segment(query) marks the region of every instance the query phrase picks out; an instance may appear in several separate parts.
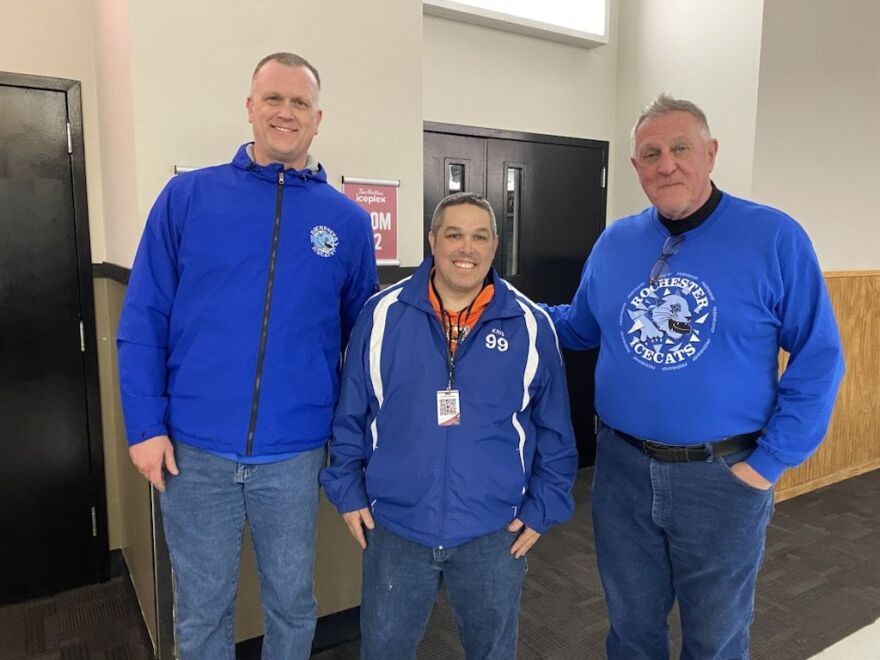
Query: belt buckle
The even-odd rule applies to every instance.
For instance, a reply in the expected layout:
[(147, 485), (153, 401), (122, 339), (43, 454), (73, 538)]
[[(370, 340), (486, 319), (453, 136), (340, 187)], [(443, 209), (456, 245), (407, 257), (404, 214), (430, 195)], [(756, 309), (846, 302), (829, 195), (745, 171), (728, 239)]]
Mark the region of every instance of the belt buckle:
[(678, 460), (675, 454), (675, 447), (649, 440), (644, 440), (643, 443), (645, 454), (658, 460), (665, 461), (669, 461), (670, 452), (672, 455), (672, 460), (677, 461)]
[(674, 450), (673, 454), (676, 463), (684, 463), (689, 462), (689, 452), (692, 447), (684, 446), (674, 446)]

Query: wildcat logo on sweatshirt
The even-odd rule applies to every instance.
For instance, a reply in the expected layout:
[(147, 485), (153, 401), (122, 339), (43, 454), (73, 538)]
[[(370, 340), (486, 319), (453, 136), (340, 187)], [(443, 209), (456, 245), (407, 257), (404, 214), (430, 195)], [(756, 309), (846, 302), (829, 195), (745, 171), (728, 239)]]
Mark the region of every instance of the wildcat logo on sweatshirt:
[(709, 346), (717, 323), (717, 310), (712, 292), (708, 285), (689, 274), (680, 273), (665, 276), (652, 285), (645, 283), (631, 291), (621, 311), (621, 338), (627, 350), (638, 363), (648, 368), (664, 370), (680, 369), (697, 360)]

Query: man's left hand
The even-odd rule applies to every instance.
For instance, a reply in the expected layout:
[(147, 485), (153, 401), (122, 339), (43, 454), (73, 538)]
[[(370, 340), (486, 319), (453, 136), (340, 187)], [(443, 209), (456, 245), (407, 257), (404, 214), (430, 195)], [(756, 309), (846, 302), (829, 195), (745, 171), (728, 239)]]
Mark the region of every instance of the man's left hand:
[(538, 540), (541, 534), (526, 526), (522, 521), (517, 518), (512, 521), (507, 527), (508, 531), (514, 533), (519, 532), (519, 535), (510, 548), (510, 553), (517, 559), (523, 557)]
[(731, 470), (735, 476), (745, 483), (755, 488), (762, 490), (768, 490), (773, 484), (762, 476), (744, 461), (735, 464), (731, 466)]

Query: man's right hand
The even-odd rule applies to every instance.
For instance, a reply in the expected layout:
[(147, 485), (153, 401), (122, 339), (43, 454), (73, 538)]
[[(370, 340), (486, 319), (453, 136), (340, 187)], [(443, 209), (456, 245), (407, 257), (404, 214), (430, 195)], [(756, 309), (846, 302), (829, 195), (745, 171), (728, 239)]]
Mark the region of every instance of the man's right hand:
[(366, 548), (366, 541), (363, 526), (365, 526), (369, 529), (374, 529), (375, 525), (371, 512), (369, 508), (363, 508), (359, 510), (343, 513), (342, 516), (352, 535), (364, 551)]
[(165, 482), (163, 474), (163, 467), (172, 475), (178, 475), (179, 471), (176, 465), (173, 446), (167, 435), (153, 437), (129, 447), (129, 452), (132, 462), (139, 472), (160, 492), (165, 492)]

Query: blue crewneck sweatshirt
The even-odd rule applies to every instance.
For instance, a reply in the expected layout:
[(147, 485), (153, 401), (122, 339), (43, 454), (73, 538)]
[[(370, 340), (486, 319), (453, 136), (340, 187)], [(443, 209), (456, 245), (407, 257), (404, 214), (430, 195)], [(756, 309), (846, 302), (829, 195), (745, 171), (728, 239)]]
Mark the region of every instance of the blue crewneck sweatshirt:
[[(747, 462), (763, 476), (774, 483), (786, 468), (801, 463), (814, 451), (825, 434), (843, 370), (842, 350), (837, 326), (814, 250), (805, 232), (792, 218), (777, 210), (724, 194), (716, 210), (701, 224), (689, 232), (669, 262), (670, 272), (651, 287), (647, 279), (669, 233), (652, 207), (612, 224), (599, 238), (585, 266), (579, 287), (571, 304), (548, 308), (564, 347), (578, 349), (600, 346), (596, 372), (596, 411), (606, 424), (632, 435), (671, 444), (695, 444), (762, 429), (766, 430)], [(778, 379), (778, 348), (791, 353), (785, 374)]]

